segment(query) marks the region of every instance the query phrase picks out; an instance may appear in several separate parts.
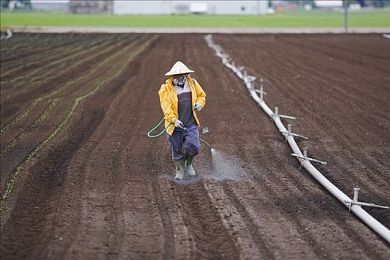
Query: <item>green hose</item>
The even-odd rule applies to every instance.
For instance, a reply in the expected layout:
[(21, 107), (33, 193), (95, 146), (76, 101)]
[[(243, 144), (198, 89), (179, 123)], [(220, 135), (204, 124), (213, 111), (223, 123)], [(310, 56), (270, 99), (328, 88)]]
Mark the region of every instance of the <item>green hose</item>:
[(163, 117), (161, 121), (153, 128), (147, 133), (147, 136), (151, 138), (157, 138), (164, 134), (169, 126), (169, 125), (159, 133), (155, 135), (150, 134), (156, 129), (164, 122), (165, 118)]

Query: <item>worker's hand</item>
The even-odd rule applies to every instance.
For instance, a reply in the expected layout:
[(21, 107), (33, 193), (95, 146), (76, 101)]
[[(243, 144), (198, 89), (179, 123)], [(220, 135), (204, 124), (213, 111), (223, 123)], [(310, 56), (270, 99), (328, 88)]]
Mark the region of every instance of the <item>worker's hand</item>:
[(197, 102), (194, 106), (194, 109), (198, 111), (201, 111), (202, 108), (201, 105), (200, 106)]
[(175, 124), (174, 122), (175, 127), (182, 128), (184, 128), (184, 124), (178, 119), (176, 119)]

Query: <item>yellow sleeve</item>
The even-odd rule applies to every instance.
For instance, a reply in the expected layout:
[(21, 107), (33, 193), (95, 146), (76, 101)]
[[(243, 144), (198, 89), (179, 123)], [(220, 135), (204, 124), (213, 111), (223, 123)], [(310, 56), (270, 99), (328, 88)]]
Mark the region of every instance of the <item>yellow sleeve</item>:
[(197, 95), (197, 98), (196, 103), (197, 103), (203, 108), (205, 106), (206, 100), (206, 94), (202, 88), (199, 84), (194, 78), (193, 81), (195, 86), (195, 90)]
[(176, 120), (177, 119), (173, 110), (170, 98), (169, 97), (168, 92), (167, 92), (164, 84), (163, 84), (158, 92), (160, 100), (160, 105), (164, 115), (165, 120), (170, 123), (174, 123)]

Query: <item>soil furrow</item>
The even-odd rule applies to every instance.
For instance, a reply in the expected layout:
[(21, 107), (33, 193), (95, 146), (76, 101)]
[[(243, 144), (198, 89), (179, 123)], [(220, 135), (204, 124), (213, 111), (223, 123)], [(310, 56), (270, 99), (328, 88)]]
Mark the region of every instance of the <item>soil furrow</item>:
[[(9, 88), (5, 88), (3, 92), (6, 96), (5, 101), (9, 100), (17, 94), (10, 95), (14, 92), (18, 94), (24, 94), (20, 89), (22, 87), (28, 82), (29, 86), (29, 90), (43, 85), (48, 82), (53, 84), (52, 79), (58, 80), (58, 75), (52, 71), (62, 71), (61, 75), (67, 74), (63, 72), (71, 71), (73, 74), (77, 71), (73, 70), (80, 65), (86, 64), (85, 61), (89, 61), (93, 64), (95, 58), (100, 56), (102, 52), (99, 52), (99, 49), (106, 48), (102, 50), (105, 50), (113, 49), (116, 46), (110, 46), (110, 42), (105, 41), (101, 41), (100, 44), (96, 43), (89, 48), (82, 48), (81, 51), (68, 53), (63, 59), (56, 59), (51, 63), (45, 66), (40, 66), (31, 73), (22, 75), (25, 81), (23, 81), (13, 77), (12, 81), (14, 80), (19, 84), (11, 84)], [(10, 83), (4, 81), (2, 86), (5, 86)], [(72, 75), (68, 73), (68, 79)], [(37, 72), (39, 76), (34, 76)], [(43, 73), (40, 73), (40, 68)]]
[[(343, 241), (345, 248), (350, 244), (359, 244), (359, 248), (365, 249), (360, 252), (362, 257), (371, 258), (380, 259), (380, 254), (377, 254), (376, 250), (373, 250), (371, 245), (368, 245), (366, 241), (361, 239), (358, 233), (366, 233), (370, 236), (375, 234), (371, 234), (362, 224), (363, 230), (357, 231), (351, 228), (350, 222), (348, 220), (347, 215), (343, 206), (339, 205), (334, 207), (330, 206), (327, 212), (335, 211), (339, 215), (329, 220), (327, 226), (333, 226), (333, 232), (337, 232), (339, 237), (344, 237)], [(294, 189), (299, 191), (304, 194), (309, 203), (305, 203), (306, 207), (304, 208), (304, 212), (300, 212), (299, 206), (296, 212), (305, 216), (307, 216), (311, 213), (317, 211), (318, 204), (320, 203), (323, 209), (326, 205), (322, 202), (324, 201), (317, 193), (325, 195), (326, 191), (321, 187), (317, 187), (320, 189), (313, 195), (309, 195), (314, 189), (306, 185), (302, 181), (302, 176), (292, 174), (289, 178), (289, 182)], [(330, 198), (327, 204), (340, 204), (335, 199), (327, 194), (326, 196)], [(275, 157), (280, 151), (272, 150), (272, 147), (268, 147), (268, 152), (270, 149)], [(288, 172), (289, 170), (283, 163), (282, 167), (286, 169), (282, 172)], [(302, 230), (305, 228), (305, 224), (299, 224)], [(313, 179), (313, 185), (318, 185)], [(280, 179), (279, 183), (282, 183), (284, 179)], [(332, 250), (336, 251), (336, 247), (332, 247)], [(343, 247), (341, 247), (339, 251), (343, 252)], [(358, 228), (358, 225), (354, 225)]]
[[(325, 108), (322, 108), (314, 113), (307, 109), (304, 117), (300, 116), (299, 113), (293, 113), (293, 115), (298, 115), (299, 120), (297, 123), (300, 125), (299, 121), (304, 121), (305, 125), (305, 129), (318, 129), (318, 125), (323, 125), (320, 132), (314, 132), (313, 130), (315, 140), (315, 136), (322, 136), (320, 140), (320, 145), (312, 148), (311, 141), (306, 141), (302, 144), (308, 144), (311, 149), (311, 154), (318, 154), (318, 158), (328, 160), (332, 162), (330, 155), (324, 154), (323, 148), (326, 148), (330, 153), (342, 147), (351, 151), (352, 151), (357, 161), (360, 158), (364, 157), (364, 153), (361, 153), (357, 147), (361, 147), (365, 142), (367, 145), (367, 138), (363, 137), (369, 133), (376, 133), (378, 128), (373, 124), (367, 124), (366, 118), (376, 117), (377, 116), (372, 114), (366, 116), (367, 112), (360, 108), (362, 103), (359, 102), (357, 107), (355, 104), (356, 102), (350, 103), (361, 110), (357, 112), (362, 115), (362, 119), (360, 123), (356, 124), (355, 120), (350, 120), (348, 125), (349, 129), (345, 127), (345, 115), (341, 114), (337, 118), (340, 120), (335, 120), (335, 118), (329, 115), (335, 115), (335, 113), (328, 115), (321, 112)], [(281, 93), (286, 93), (290, 99), (295, 100), (295, 103), (299, 106), (289, 106), (294, 110), (299, 111), (302, 105), (300, 101), (304, 97), (310, 95), (309, 89), (298, 87), (287, 83), (286, 81), (283, 82), (284, 77), (276, 76), (278, 72), (274, 70), (272, 71), (275, 75), (273, 78), (276, 83), (275, 86), (279, 86)], [(364, 177), (358, 172), (365, 172), (364, 168), (369, 167), (367, 164), (360, 169), (356, 170), (357, 166), (351, 163), (353, 178), (359, 178), (364, 187), (367, 183), (371, 183), (376, 179)], [(335, 176), (345, 176), (344, 175), (341, 170), (337, 170), (334, 175), (336, 180), (332, 178), (336, 185), (340, 187), (343, 190), (344, 185), (340, 185), (341, 179)], [(325, 96), (317, 96), (311, 95), (311, 102), (315, 104), (322, 104)], [(383, 192), (377, 189), (366, 188), (363, 189), (371, 190), (371, 194), (376, 194), (380, 197), (385, 196)], [(354, 130), (354, 134), (358, 133), (362, 135), (362, 138), (350, 138), (346, 133), (351, 132), (350, 128)], [(381, 138), (376, 143), (382, 143), (389, 138), (387, 134), (380, 134)], [(300, 66), (293, 54), (291, 58), (294, 62), (297, 68), (304, 66), (305, 65)], [(346, 157), (340, 163), (344, 164), (351, 160)], [(270, 62), (274, 62), (274, 66), (276, 66), (279, 60), (270, 59)], [(300, 46), (295, 47), (297, 48), (293, 48), (295, 53), (299, 53)], [(352, 177), (350, 176), (343, 179), (350, 185), (349, 179)], [(383, 173), (379, 179), (385, 180), (387, 179)], [(269, 61), (264, 59), (258, 59), (267, 64)], [(344, 111), (341, 105), (337, 111)], [(243, 61), (244, 65), (249, 62), (250, 58), (246, 61)], [(309, 132), (304, 133), (311, 137), (313, 136)], [(335, 143), (338, 147), (334, 146), (330, 147), (328, 146)], [(256, 67), (254, 60), (251, 66)], [(371, 130), (367, 131), (367, 126), (370, 126)], [(273, 99), (272, 97), (266, 97), (266, 101), (270, 98)], [(271, 94), (279, 96), (276, 92)], [(356, 115), (350, 117), (356, 119)], [(344, 99), (348, 101), (349, 96)], [(382, 219), (383, 219), (383, 216), (377, 216)], [(283, 63), (289, 65), (289, 62)], [(325, 143), (322, 141), (329, 140)], [(381, 120), (379, 116), (377, 120)], [(345, 131), (340, 131), (341, 128)], [(325, 167), (325, 172), (328, 172)], [(290, 70), (294, 69), (292, 66)], [(270, 73), (266, 75), (269, 77)], [(287, 48), (283, 51), (286, 52)], [(373, 137), (376, 139), (379, 137)], [(271, 70), (272, 66), (269, 67)]]
[(245, 207), (238, 199), (232, 190), (229, 186), (228, 183), (224, 183), (223, 188), (224, 191), (228, 196), (231, 201), (232, 205), (234, 205), (237, 209), (239, 213), (244, 220), (253, 240), (260, 249), (265, 259), (272, 259), (273, 255), (270, 249), (268, 247), (267, 249), (267, 244), (263, 235), (259, 232), (259, 228), (248, 213), (247, 209)]
[[(299, 99), (303, 99), (300, 97), (304, 97), (310, 95), (310, 92), (306, 89), (300, 89), (293, 85), (295, 84), (288, 84), (284, 77), (278, 77), (276, 73), (279, 71), (275, 70), (272, 70), (272, 65), (270, 66), (270, 62), (264, 59), (265, 58), (259, 58), (257, 55), (257, 59), (252, 58), (250, 58), (255, 56), (249, 56), (248, 54), (249, 58), (245, 60), (240, 60), (244, 63), (241, 63), (237, 60), (235, 56), (231, 54), (230, 50), (234, 50), (232, 49), (227, 49), (226, 50), (225, 45), (221, 44), (230, 55), (236, 63), (241, 65), (248, 66), (250, 63), (250, 67), (254, 67), (257, 70), (259, 66), (259, 61), (261, 65), (261, 63), (265, 63), (268, 67), (262, 66), (260, 67), (264, 67), (268, 70), (269, 70), (275, 74), (273, 77), (271, 73), (270, 75), (265, 69), (261, 72), (268, 76), (267, 77), (267, 78), (272, 77), (274, 82), (275, 80), (276, 82), (275, 86), (276, 85), (280, 86), (279, 89), (286, 94), (284, 98), (292, 98), (296, 100), (297, 104), (297, 106), (290, 106), (296, 110), (300, 108), (304, 108), (304, 105), (300, 104), (299, 103)], [(327, 126), (322, 128), (325, 129), (332, 129), (332, 133), (326, 133), (333, 138), (335, 138), (336, 144), (341, 143), (344, 147), (348, 146), (345, 144), (347, 144), (353, 139), (347, 138), (346, 138), (342, 132), (340, 134), (340, 128), (342, 128), (341, 125), (337, 124), (337, 121), (333, 120), (332, 119), (331, 123), (326, 125)], [(317, 126), (319, 122), (323, 124), (323, 116), (325, 115), (318, 115), (318, 110), (317, 113), (312, 113), (309, 117), (312, 123), (308, 126), (312, 126), (312, 129), (314, 129), (318, 130), (318, 126)], [(366, 249), (371, 247), (366, 244), (360, 242), (361, 237), (358, 237), (354, 231), (348, 226), (349, 227), (345, 227), (345, 233), (352, 236), (352, 238), (356, 241), (354, 242), (359, 241), (360, 247), (364, 248)], [(279, 58), (281, 57), (276, 57), (276, 62), (274, 59), (270, 60), (273, 65), (277, 66), (278, 62), (283, 61)], [(289, 62), (285, 62), (284, 65), (286, 65), (286, 69), (290, 70), (294, 69)], [(314, 147), (310, 153), (313, 154), (317, 154), (318, 150), (319, 150), (318, 147)], [(315, 102), (319, 103), (323, 102), (323, 97), (321, 97), (314, 101), (315, 104)], [(356, 149), (356, 147), (352, 145), (348, 147), (351, 151), (355, 149)], [(295, 60), (293, 65), (299, 68), (299, 64)], [(363, 131), (368, 128), (366, 128), (363, 123), (361, 129), (359, 130)], [(275, 92), (271, 94), (276, 95), (278, 96), (276, 97), (280, 99), (280, 94)], [(377, 254), (377, 257), (381, 256), (384, 252), (382, 247), (381, 252), (382, 253)], [(245, 57), (241, 51), (240, 56), (240, 58)], [(341, 231), (344, 227), (339, 225), (339, 231), (341, 228)], [(286, 75), (286, 70), (283, 70), (283, 75)], [(329, 145), (329, 143), (323, 143), (325, 144), (320, 144), (323, 145)], [(248, 50), (251, 48), (244, 48), (242, 49)], [(318, 154), (323, 155), (323, 151)], [(311, 142), (306, 141), (303, 143), (309, 143)], [(237, 45), (237, 43), (232, 43), (233, 45)], [(262, 53), (261, 50), (260, 51), (255, 53)], [(266, 97), (266, 100), (269, 100), (269, 97)], [(297, 186), (295, 187), (299, 187), (299, 185), (297, 181)], [(366, 117), (362, 117), (363, 121)], [(303, 120), (307, 123), (308, 120)], [(376, 250), (372, 251), (375, 255), (375, 251)], [(292, 60), (294, 57), (294, 55), (292, 55)], [(258, 60), (258, 61), (256, 64), (256, 60)], [(293, 115), (297, 115), (295, 114), (293, 113)], [(298, 116), (300, 119), (299, 115), (298, 113)], [(316, 134), (318, 135), (318, 131)], [(368, 132), (372, 132), (372, 129), (371, 131)], [(229, 43), (228, 46), (230, 46)], [(363, 112), (363, 110), (360, 111)], [(307, 115), (306, 118), (308, 118)], [(362, 142), (364, 142), (363, 139)], [(273, 48), (275, 47), (274, 45)], [(261, 68), (259, 69), (262, 70)], [(267, 88), (266, 91), (268, 90)], [(305, 127), (307, 126), (306, 124)], [(322, 158), (321, 156), (320, 159)], [(344, 176), (346, 175), (345, 173)], [(337, 181), (336, 184), (337, 186)], [(257, 68), (256, 65), (257, 64)]]
[[(112, 60), (112, 57), (116, 55), (112, 55), (120, 49), (126, 46), (127, 42), (121, 43), (117, 46), (115, 45), (94, 55), (93, 55), (92, 59), (87, 58), (87, 62), (81, 59), (80, 66), (76, 65), (70, 66), (70, 70), (62, 75), (56, 75), (53, 79), (49, 81), (39, 89), (35, 90), (31, 90), (28, 95), (24, 96), (21, 100), (23, 105), (28, 101), (33, 100), (25, 109), (20, 115), (7, 124), (2, 128), (2, 132), (13, 126), (26, 116), (29, 112), (40, 100), (52, 97), (53, 95), (60, 94), (62, 90), (66, 89), (70, 86), (74, 85), (74, 83), (79, 83), (80, 80), (84, 80), (95, 73), (101, 66), (105, 66), (107, 62)], [(6, 111), (2, 112), (2, 118), (8, 118), (13, 115)], [(12, 106), (7, 103), (3, 103), (3, 107), (7, 107), (8, 110), (15, 110)], [(96, 62), (100, 60), (100, 64), (95, 66), (89, 62), (92, 61)], [(19, 98), (19, 103), (9, 102), (14, 106), (21, 106)], [(72, 76), (71, 80), (68, 79), (71, 74)], [(58, 86), (53, 89), (52, 87), (53, 85)], [(88, 82), (83, 83), (88, 85)], [(88, 69), (92, 69), (89, 72)], [(89, 73), (85, 73), (86, 70)]]
[[(44, 131), (39, 132), (39, 139), (37, 134), (34, 140), (30, 145), (23, 147), (23, 151), (20, 151), (17, 153), (18, 157), (11, 157), (12, 161), (6, 161), (7, 157), (2, 156), (2, 163), (6, 162), (5, 165), (3, 164), (2, 170), (9, 170), (2, 174), (2, 192), (3, 195), (8, 193), (9, 188), (4, 188), (4, 185), (9, 186), (13, 181), (14, 176), (18, 175), (23, 163), (31, 158), (31, 155), (36, 153), (40, 149), (43, 144), (47, 142), (48, 135), (47, 130), (51, 131), (49, 135), (51, 139), (53, 133), (58, 131), (58, 127), (62, 125), (65, 121), (61, 122), (58, 122), (51, 130), (47, 129)], [(97, 85), (88, 84), (83, 86), (85, 90), (88, 86), (94, 88), (87, 94), (79, 93), (75, 92), (71, 94), (80, 96), (71, 96), (67, 98), (70, 100), (74, 100), (74, 102), (69, 104), (66, 102), (63, 103), (68, 105), (64, 107), (63, 111), (69, 111), (69, 107), (73, 108), (67, 115), (65, 114), (65, 120), (68, 120), (73, 112), (79, 101), (85, 97), (91, 94), (107, 81), (111, 77), (107, 77), (102, 79), (101, 83)], [(130, 45), (122, 51), (124, 52), (128, 49), (133, 47), (133, 45)], [(12, 150), (7, 156), (11, 156), (15, 155)], [(109, 72), (109, 70), (103, 68), (105, 73)], [(111, 69), (115, 69), (112, 63), (111, 65), (110, 64)], [(116, 89), (114, 84), (110, 90)], [(60, 115), (62, 116), (57, 118), (63, 118), (64, 116)], [(117, 56), (113, 56), (110, 58), (114, 58)], [(115, 55), (120, 55), (120, 52)]]
[[(84, 93), (80, 93), (79, 96), (76, 96), (69, 112), (64, 117), (60, 124), (56, 126), (42, 142), (38, 145), (17, 165), (9, 177), (7, 181), (6, 186), (2, 191), (2, 196), (1, 205), (2, 207), (5, 200), (11, 192), (14, 183), (15, 183), (18, 176), (23, 169), (23, 165), (30, 160), (48, 143), (64, 128), (66, 124), (71, 118), (74, 112), (82, 100), (92, 95), (96, 92), (100, 90), (101, 87), (111, 80), (113, 80), (124, 72), (127, 67), (129, 62), (142, 51), (156, 38), (152, 38), (147, 41), (147, 45), (146, 43), (134, 51), (128, 56), (130, 56), (124, 64), (117, 70), (113, 67), (111, 68), (115, 74), (111, 74), (110, 76), (105, 78), (101, 81), (95, 87), (94, 85), (92, 89), (86, 90), (90, 92)], [(130, 45), (128, 48), (133, 47)]]
[(86, 141), (103, 118), (103, 111), (94, 111), (92, 110), (88, 120), (84, 120), (79, 123), (79, 127), (72, 133), (73, 139), (61, 143), (58, 147), (48, 151), (47, 155), (37, 165), (32, 168), (32, 173), (28, 181), (18, 199), (16, 205), (2, 231), (2, 235), (8, 239), (1, 239), (2, 255), (8, 259), (35, 259), (40, 258), (39, 254), (43, 249), (51, 235), (53, 227), (52, 216), (58, 205), (58, 198), (61, 192), (68, 165), (75, 151), (81, 147)]
[(158, 162), (157, 164), (159, 158), (162, 154), (155, 153), (153, 147), (150, 147), (150, 151), (148, 157), (151, 161), (150, 167), (148, 171), (153, 193), (153, 200), (157, 205), (163, 228), (164, 251), (162, 255), (162, 259), (172, 259), (174, 255), (174, 243), (173, 226), (169, 215), (167, 211), (168, 205), (164, 202), (161, 189), (160, 185), (158, 181), (158, 173), (160, 173), (160, 168)]
[[(4, 61), (5, 68), (2, 72), (2, 77), (7, 75), (16, 69), (21, 68), (25, 66), (31, 66), (35, 62), (42, 60), (42, 54), (44, 54), (46, 58), (51, 57), (52, 53), (50, 51), (46, 52), (37, 51), (35, 55), (28, 55), (22, 58), (17, 59), (13, 62), (8, 61)], [(58, 47), (50, 48), (54, 54), (60, 53), (66, 51), (70, 47), (71, 50), (74, 47), (81, 46), (84, 41), (81, 41), (81, 39), (72, 40), (66, 39), (62, 39), (58, 37), (56, 41), (61, 42)], [(35, 47), (37, 49), (41, 49), (38, 47), (42, 47), (42, 44), (39, 44), (39, 46), (28, 46), (24, 48), (18, 48), (17, 52), (20, 53), (26, 50), (31, 49), (31, 47)], [(50, 45), (53, 43), (49, 43), (49, 47)], [(66, 46), (68, 48), (62, 48)]]
[[(97, 144), (93, 149), (91, 144), (89, 149), (83, 152), (91, 155), (92, 163), (88, 165), (86, 180), (93, 183), (95, 186), (104, 188), (112, 185), (110, 180), (105, 186), (104, 184), (110, 179), (119, 186), (111, 190), (113, 194), (112, 198), (116, 197), (115, 206), (111, 207), (109, 211), (111, 216), (107, 220), (112, 227), (109, 231), (111, 235), (103, 238), (101, 243), (105, 243), (100, 253), (107, 258), (119, 258), (123, 253), (127, 257), (129, 256), (128, 252), (122, 252), (132, 243), (127, 243), (128, 230), (132, 228), (133, 223), (128, 223), (128, 212), (126, 209), (131, 202), (125, 199), (125, 194), (130, 195), (123, 183), (128, 183), (126, 177), (129, 172), (127, 168), (128, 162), (122, 158), (126, 153), (128, 145), (126, 142), (133, 143), (132, 138), (126, 139), (126, 131), (124, 127), (110, 128), (111, 124), (129, 124), (126, 120), (129, 110), (121, 108), (124, 102), (128, 103), (127, 92), (132, 89), (127, 88), (133, 83), (129, 75), (136, 75), (137, 61), (135, 60), (127, 70), (132, 74), (125, 73), (120, 77), (124, 79), (115, 81), (119, 88), (118, 90), (108, 89), (100, 94), (101, 98), (112, 97), (114, 105), (110, 107), (106, 114), (114, 113), (112, 116), (105, 119), (99, 128), (98, 133), (91, 142)], [(72, 243), (67, 245), (67, 252), (65, 258), (76, 256), (82, 258), (89, 256), (89, 252), (83, 252), (85, 246), (89, 248), (94, 245), (94, 241), (85, 241), (87, 233), (77, 234), (77, 239)], [(105, 199), (98, 196), (94, 196), (92, 205), (86, 204), (82, 205), (83, 212), (91, 212), (98, 217), (99, 207), (97, 206), (88, 209), (85, 207), (90, 207), (97, 204), (100, 199)], [(88, 227), (93, 228), (91, 224), (96, 223), (83, 214), (80, 219), (79, 228), (84, 230)], [(83, 184), (85, 193), (84, 197), (89, 197), (88, 192), (91, 188)], [(116, 176), (101, 179), (99, 176), (105, 176), (107, 171)], [(110, 143), (110, 137), (116, 136), (116, 141)], [(131, 102), (132, 110), (134, 110), (137, 104)], [(108, 152), (111, 154), (105, 159), (104, 155)], [(115, 110), (124, 112), (115, 114)], [(81, 163), (83, 157), (80, 154)]]
[[(34, 56), (28, 56), (20, 60), (18, 58), (16, 62), (4, 62), (4, 68), (2, 72), (2, 76), (6, 82), (12, 80), (12, 76), (7, 76), (12, 73), (14, 78), (18, 73), (18, 72), (22, 72), (26, 73), (30, 70), (34, 69), (34, 67), (41, 65), (45, 65), (49, 62), (53, 61), (53, 58), (63, 57), (65, 52), (65, 54), (69, 55), (69, 50), (77, 50), (81, 47), (87, 47), (86, 42), (78, 40), (74, 40), (73, 44), (66, 44), (65, 42), (63, 46), (59, 46), (59, 50), (54, 49), (52, 53), (39, 52)], [(66, 48), (63, 48), (64, 45)]]
[[(19, 50), (16, 54), (24, 53), (23, 52), (30, 49), (25, 47), (30, 47), (34, 46), (35, 47), (39, 46), (44, 47), (51, 46), (49, 47), (54, 47), (56, 43), (60, 43), (63, 38), (57, 34), (53, 34), (47, 35), (43, 34), (26, 33), (14, 34), (12, 38), (2, 42), (2, 46), (1, 51), (8, 52), (14, 52), (15, 50)], [(6, 56), (2, 57), (3, 58)]]
[(204, 258), (205, 255), (212, 259), (237, 259), (238, 255), (231, 237), (222, 223), (221, 217), (213, 205), (209, 198), (202, 182), (187, 186), (178, 186), (177, 188), (183, 208), (184, 214), (184, 221), (188, 227), (191, 233), (193, 233), (195, 246), (196, 249), (193, 256), (196, 259)]

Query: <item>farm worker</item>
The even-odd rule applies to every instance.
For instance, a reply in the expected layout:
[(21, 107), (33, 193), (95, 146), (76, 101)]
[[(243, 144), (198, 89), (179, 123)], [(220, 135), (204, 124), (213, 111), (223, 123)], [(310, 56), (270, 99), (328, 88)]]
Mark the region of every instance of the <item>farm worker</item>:
[(177, 61), (173, 66), (170, 71), (165, 74), (168, 78), (159, 90), (160, 105), (164, 114), (165, 122), (167, 129), (168, 139), (171, 146), (172, 157), (175, 167), (175, 179), (182, 180), (187, 176), (192, 177), (196, 175), (192, 165), (193, 157), (199, 153), (200, 148), (200, 144), (198, 127), (200, 124), (196, 112), (201, 110), (205, 105), (206, 94), (198, 83), (190, 74), (194, 72), (185, 65), (181, 61)]

